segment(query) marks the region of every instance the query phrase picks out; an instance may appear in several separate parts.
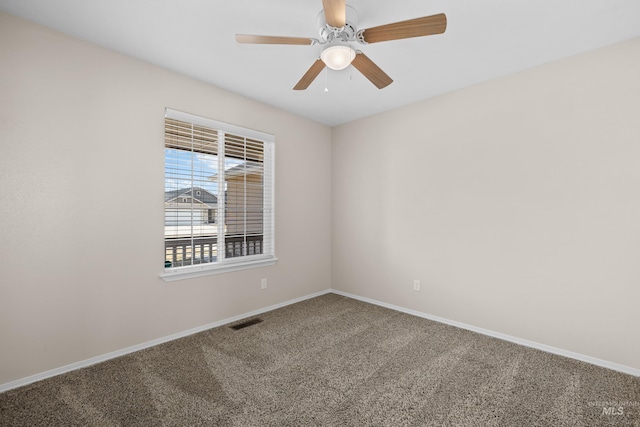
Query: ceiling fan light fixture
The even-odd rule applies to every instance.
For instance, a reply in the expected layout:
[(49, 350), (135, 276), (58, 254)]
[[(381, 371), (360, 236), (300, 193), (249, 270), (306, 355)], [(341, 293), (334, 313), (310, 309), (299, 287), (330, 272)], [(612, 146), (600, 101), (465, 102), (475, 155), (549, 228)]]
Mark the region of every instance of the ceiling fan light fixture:
[(351, 63), (355, 57), (356, 53), (351, 47), (342, 45), (333, 45), (323, 50), (321, 54), (321, 59), (325, 64), (328, 67), (334, 70), (341, 70), (347, 68)]

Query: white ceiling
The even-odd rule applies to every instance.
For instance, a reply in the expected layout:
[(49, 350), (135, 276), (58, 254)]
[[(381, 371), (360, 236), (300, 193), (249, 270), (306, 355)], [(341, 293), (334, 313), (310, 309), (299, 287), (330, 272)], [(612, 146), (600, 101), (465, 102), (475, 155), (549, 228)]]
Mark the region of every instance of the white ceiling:
[[(445, 12), (448, 20), (448, 30), (441, 35), (393, 41), (358, 47), (395, 80), (380, 91), (352, 67), (342, 71), (322, 72), (306, 91), (292, 91), (293, 87), (319, 55), (322, 46), (240, 45), (235, 42), (235, 33), (318, 38), (316, 19), (322, 8), (322, 0), (0, 0), (0, 10), (28, 19), (71, 35), (141, 59), (331, 126), (346, 122), (596, 48), (640, 36), (640, 0), (393, 0), (346, 0), (359, 13), (359, 29)], [(325, 81), (329, 91), (324, 93)]]

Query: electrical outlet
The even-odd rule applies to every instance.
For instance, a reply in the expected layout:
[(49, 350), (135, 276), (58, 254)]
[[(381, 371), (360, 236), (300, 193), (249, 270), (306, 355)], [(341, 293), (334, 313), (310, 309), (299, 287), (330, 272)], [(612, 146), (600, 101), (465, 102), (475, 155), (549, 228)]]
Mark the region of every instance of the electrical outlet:
[(264, 278), (262, 279), (261, 280), (261, 285), (260, 289), (267, 289), (267, 280), (268, 279)]
[(418, 280), (414, 280), (413, 283), (413, 287), (414, 291), (420, 291), (420, 281)]

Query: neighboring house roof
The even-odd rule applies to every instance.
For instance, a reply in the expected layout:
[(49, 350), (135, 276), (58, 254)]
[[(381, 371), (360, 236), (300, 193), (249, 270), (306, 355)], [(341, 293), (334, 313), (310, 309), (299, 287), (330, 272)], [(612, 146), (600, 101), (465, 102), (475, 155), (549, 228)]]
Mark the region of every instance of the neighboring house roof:
[(165, 203), (173, 201), (178, 198), (183, 197), (192, 197), (196, 200), (206, 205), (213, 206), (217, 205), (217, 197), (206, 190), (200, 187), (188, 187), (183, 189), (168, 191), (165, 192)]
[[(264, 172), (264, 168), (263, 163), (259, 162), (247, 161), (237, 165), (230, 168), (225, 171), (225, 176), (227, 178), (240, 176), (256, 174), (261, 174)], [(214, 174), (208, 179), (212, 180), (216, 180), (218, 175)]]

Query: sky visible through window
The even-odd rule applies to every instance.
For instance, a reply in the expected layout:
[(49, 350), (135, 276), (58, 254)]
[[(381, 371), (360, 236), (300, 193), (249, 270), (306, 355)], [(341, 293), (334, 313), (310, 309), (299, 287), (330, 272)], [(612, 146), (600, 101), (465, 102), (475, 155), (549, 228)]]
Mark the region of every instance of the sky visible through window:
[[(197, 153), (179, 149), (165, 148), (165, 191), (169, 191), (194, 187), (199, 187), (204, 189), (214, 195), (217, 195), (218, 189), (217, 181), (218, 167), (218, 156), (209, 154)], [(225, 170), (229, 169), (243, 163), (241, 159), (225, 158)]]

